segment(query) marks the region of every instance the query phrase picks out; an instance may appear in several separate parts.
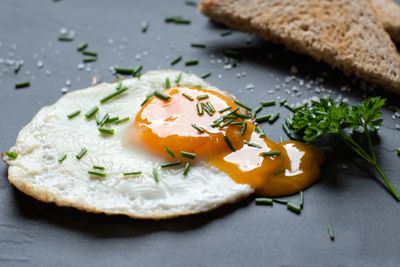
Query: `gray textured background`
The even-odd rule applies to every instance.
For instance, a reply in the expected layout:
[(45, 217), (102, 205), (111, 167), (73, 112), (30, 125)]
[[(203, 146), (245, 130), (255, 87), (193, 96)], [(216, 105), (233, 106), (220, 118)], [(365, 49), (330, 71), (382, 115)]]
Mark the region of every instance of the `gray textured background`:
[[(328, 156), (323, 171), (323, 180), (305, 192), (305, 207), (300, 216), (290, 212), (283, 206), (263, 207), (254, 205), (253, 199), (206, 214), (156, 222), (132, 220), (122, 216), (111, 217), (89, 214), (36, 201), (15, 190), (7, 181), (7, 166), (0, 163), (0, 266), (237, 266), (397, 266), (400, 260), (399, 249), (400, 235), (399, 231), (400, 207), (375, 178), (376, 174), (334, 138), (326, 138), (319, 143)], [(196, 13), (196, 8), (185, 5), (183, 0), (171, 1), (153, 0), (149, 1), (107, 0), (88, 1), (68, 0), (56, 2), (48, 0), (0, 0), (0, 59), (24, 59), (24, 64), (19, 74), (14, 74), (12, 68), (4, 62), (0, 65), (0, 123), (1, 127), (0, 150), (5, 151), (14, 144), (17, 133), (41, 107), (52, 104), (61, 97), (61, 88), (66, 87), (66, 79), (71, 81), (70, 90), (88, 87), (94, 74), (101, 76), (101, 81), (113, 81), (110, 66), (135, 66), (142, 63), (145, 71), (160, 68), (170, 68), (169, 61), (181, 54), (185, 60), (199, 58), (200, 65), (186, 68), (182, 62), (172, 67), (200, 75), (212, 70), (209, 82), (236, 95), (246, 103), (256, 108), (260, 100), (274, 99), (278, 96), (286, 97), (292, 105), (314, 95), (324, 96), (292, 82), (302, 93), (301, 97), (287, 95), (284, 89), (268, 94), (277, 85), (281, 86), (286, 77), (291, 76), (291, 67), (296, 65), (299, 70), (297, 77), (316, 79), (324, 77), (323, 87), (331, 91), (332, 95), (346, 97), (352, 102), (359, 102), (364, 94), (360, 91), (342, 92), (339, 88), (353, 81), (323, 64), (315, 63), (308, 58), (285, 51), (282, 47), (269, 44), (254, 37), (251, 43), (246, 43), (249, 34), (237, 32), (224, 38), (218, 34), (225, 29)], [(394, 151), (400, 144), (399, 131), (394, 128), (400, 119), (392, 119), (393, 111), (386, 107), (377, 152), (384, 169), (396, 188), (400, 191), (400, 159)], [(241, 52), (243, 60), (236, 69), (224, 70), (221, 63), (211, 63), (210, 54), (220, 59), (224, 49), (235, 49)], [(79, 70), (77, 66), (83, 58), (75, 49), (82, 40), (90, 43), (89, 50), (100, 52), (98, 61), (88, 66), (91, 70)], [(278, 141), (283, 132), (280, 126), (287, 111), (280, 108), (281, 118), (273, 126), (263, 125), (270, 139)], [(192, 19), (192, 25), (173, 25), (164, 23), (164, 17), (181, 15)], [(71, 43), (57, 42), (61, 28), (76, 31), (75, 41)], [(32, 87), (15, 91), (14, 84), (25, 80), (31, 81)], [(336, 241), (330, 242), (327, 231), (327, 224), (332, 224), (336, 235)], [(149, 32), (142, 34), (140, 24), (144, 19), (150, 22)], [(190, 43), (207, 43), (207, 49), (190, 48)], [(393, 103), (399, 103), (399, 97), (383, 93)], [(298, 195), (286, 198), (298, 203)], [(244, 72), (246, 76), (238, 80), (237, 74)], [(43, 62), (43, 68), (36, 67), (38, 60)], [(250, 84), (254, 84), (254, 90), (245, 89)], [(352, 88), (360, 87), (357, 81)]]

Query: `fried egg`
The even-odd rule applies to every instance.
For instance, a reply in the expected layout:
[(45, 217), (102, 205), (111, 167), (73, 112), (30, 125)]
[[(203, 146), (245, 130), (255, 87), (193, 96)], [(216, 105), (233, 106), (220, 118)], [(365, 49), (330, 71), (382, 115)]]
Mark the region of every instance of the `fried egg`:
[[(100, 84), (89, 88), (68, 93), (52, 106), (45, 107), (20, 131), (15, 146), (9, 150), (19, 155), (14, 160), (2, 155), (9, 167), (9, 181), (21, 191), (41, 201), (54, 203), (60, 206), (68, 206), (91, 212), (127, 215), (134, 218), (161, 219), (209, 211), (227, 203), (233, 203), (254, 193), (265, 196), (278, 196), (296, 193), (317, 181), (320, 175), (319, 167), (323, 160), (322, 154), (314, 148), (298, 142), (274, 143), (259, 131), (240, 103), (195, 75), (169, 70), (147, 72), (139, 78), (128, 79), (116, 84)], [(165, 90), (167, 78), (172, 87)]]

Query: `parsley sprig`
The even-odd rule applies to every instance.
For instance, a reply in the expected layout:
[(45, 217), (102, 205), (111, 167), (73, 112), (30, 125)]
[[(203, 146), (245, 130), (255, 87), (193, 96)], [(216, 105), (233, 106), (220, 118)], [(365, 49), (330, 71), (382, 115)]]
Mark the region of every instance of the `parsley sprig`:
[[(295, 112), (291, 125), (295, 132), (301, 135), (304, 141), (309, 142), (327, 133), (336, 134), (340, 135), (348, 146), (357, 154), (375, 168), (386, 184), (396, 199), (400, 202), (400, 197), (391, 183), (378, 164), (371, 137), (371, 132), (376, 132), (382, 123), (382, 116), (381, 107), (385, 105), (386, 100), (379, 97), (367, 98), (360, 104), (355, 105), (349, 108), (346, 102), (335, 102), (330, 96), (325, 99), (317, 101), (312, 101), (312, 106), (309, 108), (305, 107)], [(368, 148), (364, 149), (361, 144), (356, 141), (353, 137), (355, 132), (361, 132), (366, 139), (368, 144)]]

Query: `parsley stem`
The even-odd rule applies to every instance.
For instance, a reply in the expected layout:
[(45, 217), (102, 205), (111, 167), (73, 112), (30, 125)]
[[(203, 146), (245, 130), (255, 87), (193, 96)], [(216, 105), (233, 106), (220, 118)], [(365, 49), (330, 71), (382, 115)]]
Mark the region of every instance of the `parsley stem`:
[(400, 201), (400, 197), (398, 193), (389, 180), (382, 170), (379, 165), (376, 162), (373, 164), (376, 169), (386, 184), (389, 188), (392, 193), (395, 197), (397, 201)]
[(364, 123), (363, 125), (364, 131), (366, 134), (369, 146), (371, 153), (372, 159), (375, 163), (376, 161), (376, 157), (374, 149), (371, 138), (369, 132), (367, 125)]

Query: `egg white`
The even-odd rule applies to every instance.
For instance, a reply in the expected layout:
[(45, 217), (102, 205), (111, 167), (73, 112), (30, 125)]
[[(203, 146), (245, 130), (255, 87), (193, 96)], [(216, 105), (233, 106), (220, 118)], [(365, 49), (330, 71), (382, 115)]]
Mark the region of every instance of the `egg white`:
[[(224, 204), (237, 201), (253, 193), (253, 189), (248, 185), (235, 183), (227, 174), (203, 162), (191, 166), (188, 176), (183, 176), (183, 167), (165, 169), (161, 169), (160, 165), (166, 163), (165, 159), (161, 159), (142, 150), (125, 144), (123, 136), (138, 112), (144, 99), (155, 90), (164, 90), (165, 80), (169, 76), (172, 86), (178, 75), (182, 73), (180, 85), (185, 86), (199, 85), (203, 88), (222, 92), (215, 87), (211, 86), (202, 79), (192, 74), (169, 70), (160, 70), (146, 73), (139, 79), (134, 78), (123, 81), (123, 86), (130, 88), (117, 98), (101, 105), (98, 100), (115, 91), (116, 84), (103, 83), (89, 88), (68, 93), (53, 105), (42, 108), (32, 121), (21, 130), (16, 141), (16, 145), (9, 150), (18, 153), (17, 160), (4, 159), (9, 166), (9, 181), (21, 191), (41, 201), (53, 202), (61, 206), (69, 206), (88, 211), (110, 214), (122, 214), (137, 218), (161, 219), (202, 212), (214, 209)], [(130, 117), (130, 122), (118, 125), (110, 125), (116, 132), (111, 137), (99, 133), (94, 119), (88, 120), (83, 115), (94, 106), (99, 106), (99, 117), (108, 112), (111, 116)], [(93, 165), (104, 166), (107, 176), (103, 178), (95, 178), (88, 175), (88, 170), (92, 170)], [(89, 151), (80, 161), (74, 156), (79, 153), (82, 147)], [(124, 177), (123, 172), (143, 171), (143, 175)], [(82, 114), (68, 120), (67, 114), (80, 109)], [(157, 184), (152, 173), (153, 167), (157, 168), (160, 180)], [(67, 154), (67, 158), (61, 164), (57, 160), (62, 154)]]

